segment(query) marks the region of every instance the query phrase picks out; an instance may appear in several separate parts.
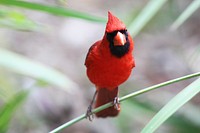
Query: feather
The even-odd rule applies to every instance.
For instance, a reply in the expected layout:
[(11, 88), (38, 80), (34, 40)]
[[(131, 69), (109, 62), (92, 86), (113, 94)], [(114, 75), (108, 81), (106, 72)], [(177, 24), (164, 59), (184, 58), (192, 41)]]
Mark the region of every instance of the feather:
[[(118, 98), (118, 86), (117, 88), (110, 90), (109, 90), (105, 88), (99, 88), (98, 92), (97, 97), (95, 108), (105, 104), (109, 102), (113, 102), (114, 101), (117, 96)], [(114, 105), (108, 108), (97, 113), (96, 114), (97, 117), (102, 117), (104, 118), (110, 116), (108, 117), (113, 117), (118, 115), (120, 111), (120, 108), (119, 103), (118, 106), (119, 107), (117, 110)]]

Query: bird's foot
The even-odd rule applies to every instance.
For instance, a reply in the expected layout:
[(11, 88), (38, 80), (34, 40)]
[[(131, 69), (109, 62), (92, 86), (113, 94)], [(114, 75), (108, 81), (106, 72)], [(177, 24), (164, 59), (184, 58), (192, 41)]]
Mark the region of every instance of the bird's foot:
[(120, 110), (120, 106), (119, 97), (117, 97), (119, 96), (115, 97), (113, 103), (114, 107), (116, 110)]
[(86, 114), (86, 119), (90, 119), (88, 120), (91, 121), (94, 119), (94, 115), (92, 111), (92, 107), (95, 100), (96, 96), (98, 92), (99, 91), (95, 91), (93, 98), (89, 106), (88, 107)]
[(90, 119), (88, 120), (91, 121), (94, 119), (94, 115), (92, 111), (92, 105), (89, 105), (86, 113), (86, 119)]

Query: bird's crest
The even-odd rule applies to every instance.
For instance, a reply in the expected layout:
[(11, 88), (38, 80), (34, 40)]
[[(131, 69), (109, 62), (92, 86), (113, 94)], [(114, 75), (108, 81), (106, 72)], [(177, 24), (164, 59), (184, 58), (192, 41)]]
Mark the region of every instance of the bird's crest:
[(125, 24), (116, 17), (113, 15), (112, 14), (109, 10), (108, 13), (108, 21), (106, 27), (106, 32), (109, 33), (110, 33), (117, 30), (122, 30), (126, 29), (126, 28)]

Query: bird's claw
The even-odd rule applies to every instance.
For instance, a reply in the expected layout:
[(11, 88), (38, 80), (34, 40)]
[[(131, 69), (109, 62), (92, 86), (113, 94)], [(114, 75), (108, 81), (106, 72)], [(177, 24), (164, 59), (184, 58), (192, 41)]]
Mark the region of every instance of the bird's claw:
[(94, 119), (94, 113), (92, 111), (92, 107), (96, 96), (98, 92), (99, 91), (95, 91), (95, 93), (91, 102), (89, 106), (88, 107), (86, 114), (86, 119), (90, 119), (88, 120), (91, 121)]
[(86, 119), (90, 119), (88, 120), (91, 121), (94, 119), (94, 115), (92, 111), (92, 105), (89, 105), (89, 106), (86, 113)]
[(120, 97), (115, 97), (113, 102), (114, 106), (114, 107), (116, 110), (120, 110), (120, 106), (119, 103), (120, 105), (119, 98)]

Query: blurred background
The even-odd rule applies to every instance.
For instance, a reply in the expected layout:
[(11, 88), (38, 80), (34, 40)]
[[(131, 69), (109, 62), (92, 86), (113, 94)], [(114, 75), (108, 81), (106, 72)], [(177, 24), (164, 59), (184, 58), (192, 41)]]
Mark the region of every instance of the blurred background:
[[(161, 6), (143, 26), (138, 30), (134, 30), (140, 27), (136, 21), (139, 15), (146, 20), (150, 15), (146, 16), (142, 13), (147, 5), (153, 1), (147, 0), (127, 0), (123, 1), (119, 0), (112, 1), (102, 0), (35, 0), (26, 2), (36, 2), (44, 5), (55, 6), (77, 11), (94, 16), (94, 20), (86, 20), (82, 18), (59, 16), (36, 10), (31, 10), (27, 9), (0, 3), (0, 105), (1, 131), (6, 131), (9, 133), (44, 133), (52, 130), (64, 123), (86, 112), (88, 106), (93, 96), (95, 89), (86, 76), (84, 63), (86, 55), (90, 46), (96, 41), (101, 39), (104, 33), (107, 17), (108, 10), (110, 11), (124, 22), (133, 37), (135, 45), (134, 53), (136, 65), (129, 80), (120, 86), (120, 96), (175, 78), (200, 71), (200, 11), (199, 9), (192, 13), (187, 20), (183, 22), (180, 26), (173, 25), (175, 21), (186, 9), (193, 1), (189, 0), (164, 0)], [(115, 118), (95, 119), (91, 122), (84, 120), (60, 132), (65, 133), (139, 133), (154, 115), (171, 99), (179, 92), (195, 79), (190, 80), (184, 81), (132, 98), (121, 103), (121, 112), (119, 116)], [(198, 94), (188, 103), (180, 109), (157, 130), (158, 133), (200, 133), (200, 99)]]

